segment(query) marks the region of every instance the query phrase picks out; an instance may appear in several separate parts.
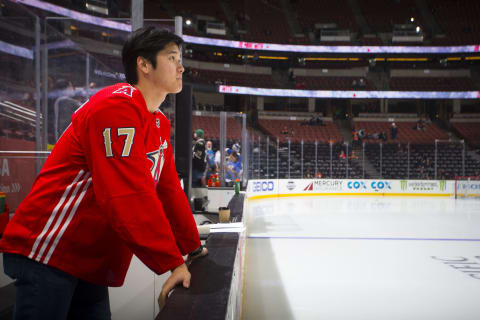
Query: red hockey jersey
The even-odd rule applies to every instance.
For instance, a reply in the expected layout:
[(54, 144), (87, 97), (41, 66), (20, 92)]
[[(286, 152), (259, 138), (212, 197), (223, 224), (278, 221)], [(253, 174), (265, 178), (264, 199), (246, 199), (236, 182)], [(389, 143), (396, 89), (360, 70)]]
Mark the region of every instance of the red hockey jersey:
[(0, 251), (19, 254), (57, 268), (84, 280), (102, 285), (119, 286), (123, 284), (133, 253), (152, 270), (160, 274), (172, 269), (183, 263), (182, 256), (200, 247), (199, 235), (187, 200), (178, 179), (170, 141), (170, 122), (160, 110), (150, 114), (140, 91), (124, 82), (101, 90), (74, 113), (71, 124), (63, 134), (36, 179), (31, 191), (20, 205), (8, 225), (0, 242)]

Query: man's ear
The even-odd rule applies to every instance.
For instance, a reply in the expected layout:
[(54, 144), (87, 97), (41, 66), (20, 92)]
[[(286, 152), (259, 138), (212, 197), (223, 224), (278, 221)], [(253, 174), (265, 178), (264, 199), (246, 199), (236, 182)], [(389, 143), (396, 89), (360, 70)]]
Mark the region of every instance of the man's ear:
[(143, 57), (139, 56), (137, 58), (137, 69), (144, 74), (149, 74), (151, 67), (151, 65), (149, 61)]

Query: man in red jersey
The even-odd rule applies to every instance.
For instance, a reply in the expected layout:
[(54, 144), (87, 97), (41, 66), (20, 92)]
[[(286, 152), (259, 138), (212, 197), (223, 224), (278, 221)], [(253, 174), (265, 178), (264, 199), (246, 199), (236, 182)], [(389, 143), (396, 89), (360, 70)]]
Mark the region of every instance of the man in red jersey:
[(133, 254), (157, 274), (172, 271), (162, 289), (158, 302), (163, 305), (168, 294), (177, 283), (189, 288), (191, 276), (182, 256), (188, 254), (192, 257), (208, 254), (201, 245), (197, 229), (187, 200), (178, 179), (170, 143), (170, 122), (158, 108), (168, 94), (181, 92), (183, 68), (180, 61), (181, 38), (173, 34), (150, 27), (133, 32), (123, 47), (122, 56), (127, 83), (121, 83), (102, 89), (72, 114), (72, 122), (60, 138), (35, 181), (31, 191), (20, 205), (8, 225), (0, 242), (0, 249), (4, 254), (4, 272), (16, 280), (17, 293), (14, 319), (111, 319), (107, 286), (122, 286)]

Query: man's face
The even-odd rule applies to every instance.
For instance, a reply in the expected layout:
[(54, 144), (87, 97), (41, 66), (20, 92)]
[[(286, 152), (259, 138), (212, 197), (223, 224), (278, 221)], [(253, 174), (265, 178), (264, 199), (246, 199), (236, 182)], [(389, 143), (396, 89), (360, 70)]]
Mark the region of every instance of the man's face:
[(206, 148), (209, 150), (212, 149), (212, 142), (210, 141), (209, 140), (206, 144)]
[(180, 59), (181, 55), (178, 45), (171, 41), (163, 50), (159, 51), (156, 57), (156, 68), (153, 72), (151, 78), (157, 88), (163, 92), (170, 93), (179, 93), (182, 89), (182, 75), (184, 71), (184, 68), (181, 64)]

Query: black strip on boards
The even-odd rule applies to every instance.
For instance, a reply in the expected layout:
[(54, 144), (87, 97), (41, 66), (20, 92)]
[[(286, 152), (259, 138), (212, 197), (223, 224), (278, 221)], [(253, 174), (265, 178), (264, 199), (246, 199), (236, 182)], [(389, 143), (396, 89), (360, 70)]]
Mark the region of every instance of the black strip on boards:
[(241, 222), (243, 218), (243, 207), (245, 194), (235, 194), (230, 201), (228, 205), (228, 207), (230, 210), (230, 221), (235, 222)]
[(235, 259), (239, 237), (239, 233), (213, 233), (207, 238), (206, 246), (209, 251), (207, 256), (194, 260), (189, 267), (192, 276), (191, 281), (190, 288), (176, 287), (174, 291), (167, 300), (165, 307), (160, 312), (154, 320), (224, 320), (226, 316)]

